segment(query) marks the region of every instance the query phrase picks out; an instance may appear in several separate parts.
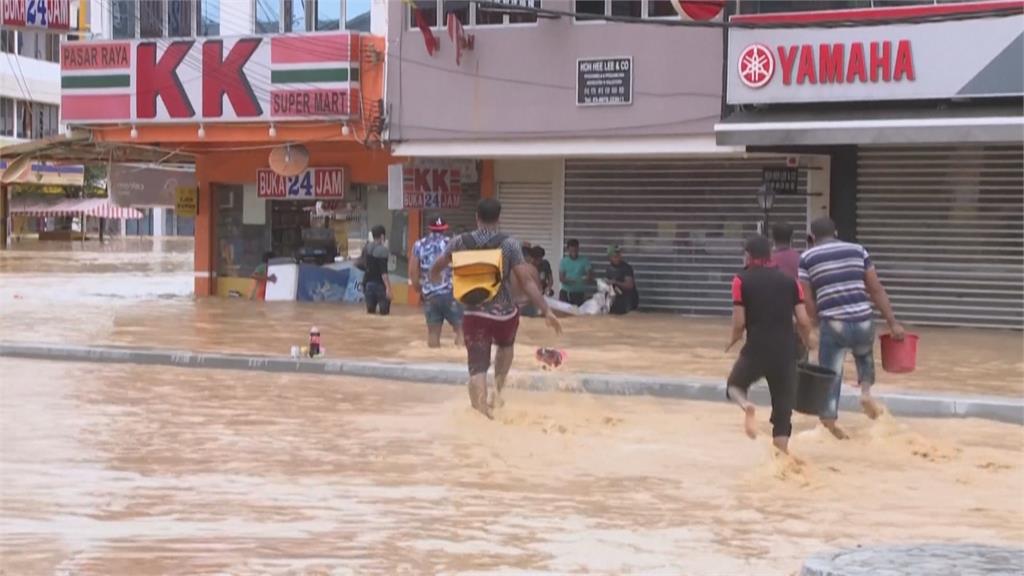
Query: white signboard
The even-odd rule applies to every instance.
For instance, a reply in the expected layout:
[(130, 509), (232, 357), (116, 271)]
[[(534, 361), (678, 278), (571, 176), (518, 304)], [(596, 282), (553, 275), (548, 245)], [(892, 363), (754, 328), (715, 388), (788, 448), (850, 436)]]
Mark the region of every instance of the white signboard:
[(926, 23), (824, 28), (735, 28), (729, 31), (729, 54), (727, 76), (727, 103), (733, 104), (945, 99), (957, 97), (1019, 96), (1024, 93), (1022, 74), (1024, 67), (1024, 15)]

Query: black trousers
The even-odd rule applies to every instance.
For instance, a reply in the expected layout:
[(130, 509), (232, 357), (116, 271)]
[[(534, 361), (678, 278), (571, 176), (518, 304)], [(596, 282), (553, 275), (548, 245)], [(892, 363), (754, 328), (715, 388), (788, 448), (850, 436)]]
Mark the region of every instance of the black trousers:
[(727, 382), (728, 387), (748, 391), (751, 385), (762, 378), (767, 379), (772, 407), (771, 421), (773, 425), (773, 437), (789, 437), (792, 432), (791, 418), (795, 400), (797, 376), (794, 355), (792, 351), (782, 354), (766, 354), (754, 355), (741, 353), (733, 367)]
[(565, 290), (561, 290), (559, 297), (560, 301), (569, 303), (577, 307), (582, 305), (586, 300), (585, 292), (568, 292)]
[(374, 282), (369, 282), (364, 285), (364, 297), (368, 314), (377, 314), (379, 309), (379, 315), (389, 315), (391, 302), (387, 298), (386, 294), (387, 290), (385, 284)]

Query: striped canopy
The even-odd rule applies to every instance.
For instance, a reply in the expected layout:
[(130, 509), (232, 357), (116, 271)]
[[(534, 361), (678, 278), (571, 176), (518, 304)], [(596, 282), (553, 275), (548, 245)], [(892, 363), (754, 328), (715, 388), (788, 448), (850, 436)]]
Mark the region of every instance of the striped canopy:
[(110, 219), (138, 219), (144, 216), (142, 212), (133, 208), (120, 207), (113, 204), (106, 198), (95, 198), (93, 199), (69, 199), (56, 203), (33, 202), (25, 201), (21, 202), (13, 201), (10, 209), (11, 213), (42, 217), (53, 216), (77, 216), (82, 215)]

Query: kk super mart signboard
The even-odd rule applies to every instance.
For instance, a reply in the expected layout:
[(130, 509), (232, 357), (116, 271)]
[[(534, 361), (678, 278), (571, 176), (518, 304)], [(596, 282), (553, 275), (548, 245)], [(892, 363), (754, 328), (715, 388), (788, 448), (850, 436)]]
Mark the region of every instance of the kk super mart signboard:
[(257, 196), (261, 198), (284, 200), (302, 200), (343, 199), (345, 195), (345, 173), (343, 168), (308, 168), (296, 176), (282, 176), (268, 169), (259, 169), (257, 175)]
[(29, 28), (55, 30), (70, 30), (70, 0), (0, 0), (0, 21), (3, 27), (20, 28)]
[(61, 48), (61, 113), (63, 122), (78, 123), (215, 122), (321, 119), (341, 119), (358, 116), (359, 34), (335, 33), (251, 37), (172, 39), (64, 43)]
[[(1019, 96), (1024, 93), (1021, 71), (1024, 67), (1024, 17), (1018, 9), (1017, 14), (909, 24), (890, 24), (843, 27), (733, 28), (729, 30), (727, 73), (727, 104), (746, 104), (942, 99), (971, 97)], [(732, 21), (754, 25), (762, 21), (779, 27), (783, 15), (735, 17)], [(1005, 2), (977, 3), (981, 6), (1002, 6)], [(923, 13), (944, 6), (916, 8)]]

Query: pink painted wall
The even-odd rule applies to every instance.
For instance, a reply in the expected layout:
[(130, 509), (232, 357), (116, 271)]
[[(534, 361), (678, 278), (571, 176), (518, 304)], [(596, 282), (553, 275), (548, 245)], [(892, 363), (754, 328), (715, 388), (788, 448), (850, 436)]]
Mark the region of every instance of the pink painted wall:
[[(455, 66), (455, 49), (445, 30), (434, 30), (442, 49), (431, 57), (427, 53), (421, 31), (408, 28), (406, 9), (401, 2), (389, 2), (388, 93), (393, 141), (591, 137), (595, 138), (649, 135), (689, 135), (712, 134), (721, 109), (723, 33), (720, 29), (594, 22), (575, 25), (571, 18), (542, 20), (535, 25), (466, 28), (477, 37), (475, 50), (463, 53), (461, 66)], [(576, 64), (578, 58), (633, 56), (634, 92), (633, 105), (590, 107), (576, 106)]]

